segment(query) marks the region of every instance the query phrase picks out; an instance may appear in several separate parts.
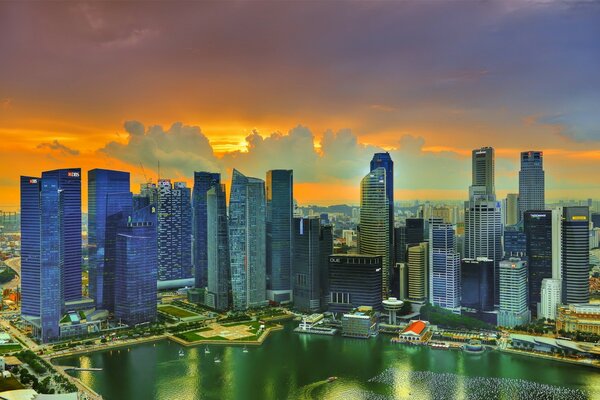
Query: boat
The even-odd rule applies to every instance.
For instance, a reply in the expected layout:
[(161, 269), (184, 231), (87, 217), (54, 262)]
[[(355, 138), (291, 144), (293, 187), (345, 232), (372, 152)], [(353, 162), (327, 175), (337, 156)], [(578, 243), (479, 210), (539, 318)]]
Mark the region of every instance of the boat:
[(244, 353), (248, 353), (248, 350), (246, 346), (244, 346), (243, 351)]
[(215, 363), (219, 363), (222, 361), (217, 357), (215, 357), (214, 360)]
[(183, 349), (180, 349), (178, 355), (179, 353), (179, 357), (183, 357), (185, 354), (185, 353)]
[(333, 382), (339, 378), (336, 376), (330, 376), (332, 377), (327, 378), (327, 383), (329, 383)]
[(210, 350), (209, 350), (208, 346), (207, 346), (204, 351), (206, 355), (207, 354), (210, 354)]

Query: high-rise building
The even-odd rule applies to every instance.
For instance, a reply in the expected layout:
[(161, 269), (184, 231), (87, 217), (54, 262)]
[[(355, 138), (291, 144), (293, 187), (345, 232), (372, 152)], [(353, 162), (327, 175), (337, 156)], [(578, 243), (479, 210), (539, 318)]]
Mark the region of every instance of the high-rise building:
[(217, 184), (210, 188), (206, 195), (207, 253), (207, 295), (206, 304), (211, 307), (217, 310), (222, 311), (229, 309), (231, 302), (230, 258), (228, 221), (227, 218), (225, 184)]
[[(116, 243), (115, 214), (131, 215), (132, 202), (130, 188), (130, 176), (128, 172), (100, 169), (88, 170), (88, 218), (89, 280), (89, 296), (95, 300), (96, 308), (114, 311), (113, 306), (114, 295), (111, 287), (105, 287), (105, 282), (112, 281), (108, 284), (114, 283), (115, 263), (114, 252), (107, 254), (106, 247), (107, 233), (113, 233), (109, 239), (109, 245)], [(107, 227), (107, 223), (112, 224), (112, 227)]]
[(492, 311), (494, 307), (494, 290), (493, 283), (494, 265), (493, 260), (481, 257), (476, 259), (463, 259), (461, 265), (461, 306), (470, 309), (478, 311)]
[(408, 248), (408, 299), (415, 301), (427, 301), (429, 295), (428, 291), (429, 287), (429, 265), (428, 242), (423, 242)]
[(558, 307), (561, 303), (561, 281), (558, 279), (543, 279), (541, 289), (541, 303), (538, 314), (538, 318), (543, 318), (556, 320)]
[(562, 266), (563, 304), (580, 303), (589, 303), (589, 231), (589, 210), (587, 206), (563, 207), (562, 230)]
[(81, 224), (81, 170), (73, 168), (42, 172), (42, 178), (21, 176), (21, 254), (22, 258), (21, 273), (22, 317), (31, 324), (34, 336), (39, 337), (43, 343), (60, 337), (59, 322), (66, 301), (81, 300), (81, 250), (82, 245)]
[(405, 242), (406, 246), (416, 245), (422, 242), (426, 237), (424, 231), (425, 231), (423, 218), (407, 218), (405, 222), (406, 223), (405, 234)]
[(329, 278), (329, 257), (333, 252), (333, 227), (330, 225), (321, 225), (319, 241), (319, 254), (320, 290), (320, 298), (321, 310), (327, 310), (330, 295)]
[(191, 192), (184, 182), (176, 182), (172, 185), (169, 179), (160, 179), (158, 186), (158, 280), (163, 281), (172, 281), (192, 278), (192, 225)]
[(495, 295), (494, 304), (498, 304), (499, 296), (499, 275), (498, 268), (499, 262), (502, 258), (502, 248), (501, 244), (502, 230), (500, 206), (498, 202), (494, 201), (482, 200), (476, 198), (465, 203), (465, 224), (464, 247), (464, 258), (475, 259), (483, 257), (493, 260), (494, 264), (494, 279), (493, 284)]
[(229, 203), (229, 231), (233, 309), (238, 310), (264, 305), (266, 301), (266, 212), (265, 189), (264, 181), (246, 176), (234, 169), (232, 175), (232, 180)]
[(320, 263), (320, 220), (317, 216), (307, 218), (294, 218), (293, 225), (293, 237), (294, 255), (292, 264), (293, 278), (293, 291), (294, 307), (299, 310), (309, 313), (319, 311), (321, 295), (320, 290), (320, 273), (319, 269)]
[(361, 306), (366, 306), (373, 307), (374, 310), (381, 310), (382, 306), (382, 256), (376, 256), (353, 254), (344, 255), (340, 254), (334, 254), (329, 256), (329, 283), (330, 287), (329, 306), (329, 311), (336, 313), (346, 313)]
[(430, 224), (429, 257), (429, 291), (432, 304), (460, 313), (460, 256), (455, 250), (455, 235), (453, 225), (444, 223)]
[(220, 185), (221, 178), (219, 173), (203, 172), (194, 172), (194, 185), (192, 194), (193, 212), (193, 260), (195, 284), (195, 288), (205, 288), (208, 283), (208, 269), (207, 242), (209, 237), (207, 231), (207, 194), (210, 189), (216, 186)]
[(482, 187), (485, 194), (489, 196), (493, 195), (495, 198), (495, 170), (494, 149), (491, 147), (482, 147), (482, 148), (472, 150), (472, 186)]
[(527, 280), (527, 263), (517, 258), (513, 258), (500, 262), (500, 300), (498, 316), (498, 325), (501, 326), (511, 328), (515, 326), (529, 323), (531, 318), (530, 311), (528, 307)]
[(378, 255), (382, 256), (382, 291), (382, 297), (387, 298), (390, 286), (390, 262), (391, 244), (389, 240), (391, 227), (389, 223), (390, 219), (389, 214), (390, 210), (388, 202), (386, 187), (386, 172), (385, 168), (381, 167), (375, 169), (367, 174), (361, 181), (361, 205), (360, 220), (359, 243), (359, 253), (367, 255)]
[(522, 213), (519, 212), (519, 194), (509, 193), (504, 201), (503, 207), (504, 217), (504, 225), (507, 226), (516, 225), (521, 218)]
[(537, 316), (539, 303), (541, 302), (541, 293), (543, 280), (552, 278), (553, 260), (552, 256), (553, 234), (552, 211), (548, 210), (529, 210), (524, 212), (523, 216), (527, 247), (528, 273), (528, 281), (529, 307), (533, 315)]
[(545, 174), (543, 168), (543, 152), (539, 151), (527, 151), (521, 153), (520, 157), (521, 169), (519, 173), (519, 217), (523, 218), (524, 212), (530, 210), (543, 210), (545, 207)]
[(116, 261), (114, 291), (115, 296), (114, 303), (115, 319), (131, 326), (143, 323), (155, 322), (157, 313), (157, 281), (158, 277), (157, 228), (154, 222), (150, 221), (140, 222), (133, 221), (120, 228), (116, 240)]
[(504, 258), (515, 257), (525, 257), (527, 251), (526, 238), (522, 222), (515, 225), (505, 226), (503, 231), (504, 243)]
[[(385, 168), (385, 180), (386, 196), (389, 210), (388, 217), (389, 215), (388, 230), (388, 242), (389, 240), (388, 248), (392, 250), (394, 243), (394, 168), (394, 164), (389, 153), (385, 152), (386, 153), (375, 153), (370, 163), (370, 171), (372, 172), (378, 168)], [(388, 265), (390, 270), (395, 261), (393, 252), (390, 251)]]
[(292, 253), (293, 249), (292, 234), (293, 202), (293, 170), (269, 170), (266, 176), (266, 201), (267, 251), (267, 298), (278, 303), (292, 301)]

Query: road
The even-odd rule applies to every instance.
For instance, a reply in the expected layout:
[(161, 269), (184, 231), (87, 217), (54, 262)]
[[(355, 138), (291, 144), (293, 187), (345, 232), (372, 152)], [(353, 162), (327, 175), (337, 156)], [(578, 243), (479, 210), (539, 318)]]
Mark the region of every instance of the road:
[(17, 289), (20, 285), (21, 263), (21, 257), (15, 257), (5, 260), (5, 264), (16, 272), (15, 278), (5, 284), (1, 285), (4, 289)]

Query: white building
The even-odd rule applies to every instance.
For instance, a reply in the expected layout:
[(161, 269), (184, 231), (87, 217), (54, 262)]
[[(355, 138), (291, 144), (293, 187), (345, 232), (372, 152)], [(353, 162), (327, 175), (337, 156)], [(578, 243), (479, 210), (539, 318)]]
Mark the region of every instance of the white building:
[(538, 311), (539, 318), (556, 319), (557, 309), (561, 302), (561, 280), (557, 279), (544, 279), (542, 280), (540, 309)]
[(498, 325), (511, 328), (517, 325), (522, 325), (530, 322), (531, 314), (528, 305), (527, 276), (527, 263), (517, 258), (511, 258), (508, 260), (501, 261), (499, 267), (500, 283), (499, 287), (500, 297), (500, 304), (498, 316)]

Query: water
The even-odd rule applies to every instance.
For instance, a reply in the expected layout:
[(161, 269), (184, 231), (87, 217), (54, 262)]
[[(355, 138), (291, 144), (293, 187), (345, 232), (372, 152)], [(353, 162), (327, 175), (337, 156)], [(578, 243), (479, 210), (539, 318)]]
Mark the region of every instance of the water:
[[(390, 336), (383, 335), (376, 339), (364, 340), (312, 335), (300, 335), (292, 332), (293, 324), (287, 324), (283, 331), (274, 332), (261, 347), (248, 347), (248, 352), (244, 353), (242, 347), (224, 347), (212, 346), (210, 354), (205, 354), (203, 346), (184, 348), (185, 356), (179, 356), (180, 345), (167, 341), (139, 345), (134, 347), (63, 358), (58, 363), (65, 365), (104, 368), (101, 372), (72, 372), (108, 400), (237, 399), (375, 399), (521, 399), (600, 399), (600, 370), (527, 357), (504, 354), (494, 351), (479, 355), (466, 354), (462, 352), (396, 345), (389, 342)], [(329, 376), (336, 376), (340, 378), (330, 384), (326, 381)], [(214, 363), (215, 356), (222, 362)]]

